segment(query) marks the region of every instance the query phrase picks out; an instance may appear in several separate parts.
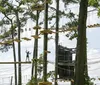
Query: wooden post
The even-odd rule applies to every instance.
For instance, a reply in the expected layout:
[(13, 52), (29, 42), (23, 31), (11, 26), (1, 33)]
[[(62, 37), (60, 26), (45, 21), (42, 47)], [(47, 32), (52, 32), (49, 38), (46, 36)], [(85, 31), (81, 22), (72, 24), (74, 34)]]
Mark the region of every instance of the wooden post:
[(52, 85), (52, 83), (50, 82), (39, 82), (39, 85)]

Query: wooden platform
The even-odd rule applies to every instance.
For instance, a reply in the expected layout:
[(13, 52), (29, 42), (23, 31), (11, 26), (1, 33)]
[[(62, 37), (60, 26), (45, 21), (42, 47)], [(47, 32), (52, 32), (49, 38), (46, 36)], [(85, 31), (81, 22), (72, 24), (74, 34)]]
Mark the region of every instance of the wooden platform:
[(31, 64), (33, 62), (30, 61), (28, 62), (0, 62), (0, 64), (20, 64), (18, 63), (25, 64)]
[(58, 61), (58, 65), (69, 66), (75, 66), (75, 63), (59, 63)]

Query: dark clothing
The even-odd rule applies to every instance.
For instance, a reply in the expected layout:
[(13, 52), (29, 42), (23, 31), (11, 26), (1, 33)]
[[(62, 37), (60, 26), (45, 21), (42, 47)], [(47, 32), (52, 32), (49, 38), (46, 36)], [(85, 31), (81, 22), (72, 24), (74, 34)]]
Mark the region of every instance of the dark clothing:
[(30, 52), (28, 51), (26, 51), (26, 62), (27, 60), (30, 61), (29, 56)]

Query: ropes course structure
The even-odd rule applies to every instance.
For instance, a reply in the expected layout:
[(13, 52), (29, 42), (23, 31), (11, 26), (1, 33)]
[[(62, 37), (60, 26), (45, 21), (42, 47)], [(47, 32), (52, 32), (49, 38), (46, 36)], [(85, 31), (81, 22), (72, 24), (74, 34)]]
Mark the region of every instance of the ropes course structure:
[[(69, 31), (74, 31), (74, 30), (77, 30), (77, 27), (72, 27), (72, 28), (59, 28), (60, 30), (58, 32), (52, 31), (55, 30), (55, 28), (49, 28), (48, 30), (42, 30), (40, 31), (40, 34), (37, 36), (36, 35), (31, 35), (31, 37), (37, 39), (41, 38), (39, 35), (43, 35), (44, 34), (47, 33), (47, 34), (55, 34), (55, 33), (69, 32)], [(12, 44), (15, 41), (15, 42), (21, 42), (22, 40), (30, 41), (31, 40), (31, 38), (23, 37), (21, 38), (21, 40), (18, 40), (18, 38), (12, 40), (4, 41), (4, 42), (0, 42), (0, 45), (3, 45), (3, 44)], [(32, 64), (32, 62), (30, 61), (29, 62), (0, 62), (0, 64)], [(38, 5), (38, 6), (32, 6), (33, 10), (45, 10), (43, 9), (43, 5)], [(88, 25), (87, 28), (94, 28), (94, 27), (100, 27), (100, 24)], [(87, 64), (96, 64), (96, 63), (100, 63), (100, 61), (94, 61), (94, 62), (91, 62)], [(41, 27), (34, 27), (34, 29), (41, 29)], [(68, 69), (65, 69), (58, 66), (58, 68), (60, 68), (60, 69), (68, 70)], [(54, 62), (48, 61), (48, 63), (54, 64)], [(48, 2), (45, 3), (47, 3), (50, 2), (50, 0), (48, 0)], [(72, 63), (72, 65), (75, 65)], [(69, 64), (69, 63), (68, 63)], [(70, 71), (70, 70), (69, 70)], [(73, 71), (73, 70), (72, 71)]]
[[(14, 63), (18, 64), (20, 63), (23, 64), (32, 64), (32, 62), (30, 61), (25, 61), (27, 62), (23, 61), (21, 62), (0, 62), (0, 64), (16, 64)], [(89, 65), (100, 63), (100, 60), (96, 61), (88, 62), (88, 66)], [(56, 63), (52, 61), (48, 61), (48, 63), (53, 64), (54, 64)], [(74, 65), (74, 61), (71, 65), (73, 66)], [(68, 64), (70, 64), (69, 62)]]
[[(53, 31), (56, 29), (54, 28), (50, 28), (47, 30), (43, 30), (45, 29), (40, 30), (40, 34), (38, 36), (34, 35), (31, 35), (31, 37), (37, 39), (41, 38), (40, 35), (44, 35), (45, 33), (50, 34), (60, 33), (65, 32), (70, 32), (78, 29), (76, 28), (78, 27), (73, 27), (71, 28), (59, 28), (59, 31), (57, 32)], [(17, 40), (19, 39), (17, 38), (13, 40), (10, 40), (2, 42), (0, 42), (0, 45), (7, 44), (13, 44), (11, 43), (15, 41), (16, 42), (21, 42), (23, 40), (29, 41), (32, 39), (27, 37), (22, 37), (21, 40)], [(24, 61), (20, 62), (0, 62), (0, 64), (20, 64), (18, 63), (23, 64), (32, 64), (32, 62), (31, 61), (27, 62), (22, 62)], [(96, 23), (98, 24), (88, 25), (87, 28), (89, 28), (100, 27), (100, 24)], [(87, 63), (89, 64), (88, 65), (100, 63), (100, 60), (97, 61)], [(71, 70), (59, 67), (59, 66), (56, 67), (64, 70), (71, 71)], [(34, 27), (33, 29), (36, 30), (37, 29), (41, 29), (41, 27), (37, 26), (39, 27)], [(48, 63), (55, 64), (55, 62), (49, 61), (48, 62)], [(72, 63), (72, 65), (75, 65), (75, 63)], [(29, 30), (30, 32), (31, 30), (31, 29)], [(27, 31), (26, 29), (25, 31)], [(68, 64), (69, 64), (69, 63), (68, 62)], [(73, 71), (73, 70), (72, 69), (72, 71)]]
[[(9, 63), (8, 62), (6, 63), (6, 62), (3, 62), (2, 64), (14, 64), (14, 63), (17, 63), (18, 64), (18, 63), (22, 63), (22, 64), (31, 64), (32, 62), (9, 62)], [(88, 63), (90, 66), (92, 64), (100, 63), (100, 60), (98, 61)], [(73, 70), (65, 69), (65, 68), (61, 68), (61, 67), (57, 66), (57, 68), (63, 69), (62, 70), (66, 70), (66, 71), (73, 71)], [(48, 61), (48, 63), (50, 63), (50, 64), (55, 64), (55, 62), (52, 61)], [(97, 68), (92, 70), (89, 70), (89, 71), (97, 70), (100, 69), (100, 68)], [(31, 67), (29, 66), (27, 68), (23, 69), (23, 71)], [(60, 80), (60, 81), (64, 81), (64, 80)], [(14, 74), (14, 73), (11, 73), (11, 74)], [(7, 74), (5, 74), (6, 76)], [(1, 62), (0, 63), (1, 64)], [(4, 75), (4, 74), (2, 76)], [(98, 79), (99, 80), (99, 78)], [(0, 75), (1, 76), (1, 75)], [(66, 81), (66, 80), (65, 80)], [(68, 80), (67, 80), (68, 81)]]
[[(47, 30), (42, 29), (44, 30), (40, 30), (40, 33), (37, 35), (39, 36), (33, 35), (31, 35), (31, 37), (37, 39), (41, 38), (39, 35), (43, 35), (44, 33), (51, 34), (59, 33), (66, 32), (70, 32), (78, 29), (76, 28), (78, 27), (73, 27), (69, 28), (59, 28), (59, 31), (58, 32), (52, 31), (56, 29), (54, 28), (50, 28)], [(15, 41), (16, 42), (21, 42), (23, 40), (30, 41), (31, 39), (32, 38), (22, 37), (21, 40), (18, 40), (18, 38), (12, 40), (12, 39), (7, 41), (1, 42), (0, 41), (0, 45), (7, 44), (13, 44), (11, 43)], [(88, 25), (87, 28), (89, 28), (100, 27), (100, 24), (96, 23), (98, 24)], [(38, 27), (35, 26), (33, 29), (37, 30), (35, 29), (41, 29), (41, 27), (37, 26)], [(1, 34), (0, 36), (2, 36)], [(30, 29), (30, 31), (31, 31), (31, 30)]]

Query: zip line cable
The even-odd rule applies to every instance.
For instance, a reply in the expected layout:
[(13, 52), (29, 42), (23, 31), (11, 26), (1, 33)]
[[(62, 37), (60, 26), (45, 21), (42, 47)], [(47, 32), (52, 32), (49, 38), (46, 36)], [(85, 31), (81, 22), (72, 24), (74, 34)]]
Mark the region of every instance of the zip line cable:
[[(12, 68), (9, 69), (0, 71), (0, 73), (4, 72), (8, 72), (14, 70), (14, 68), (10, 69)], [(24, 69), (23, 66), (22, 69)], [(27, 65), (27, 67), (28, 67), (28, 66)]]
[[(71, 70), (63, 68), (59, 66), (57, 66), (57, 68), (67, 71), (69, 71), (74, 72), (74, 71), (70, 69)], [(27, 68), (22, 69), (22, 71), (27, 71), (25, 70), (31, 67), (32, 66), (28, 66)], [(0, 75), (0, 76), (9, 75), (15, 74), (13, 73), (9, 74), (4, 74)], [(94, 62), (90, 63), (90, 64), (97, 63), (99, 62), (100, 64), (100, 61), (98, 61)], [(95, 68), (97, 69), (90, 70), (88, 71), (99, 70), (100, 68)], [(50, 62), (48, 63), (55, 64), (54, 62)]]
[(92, 60), (94, 61), (94, 59), (97, 60), (95, 59), (100, 59), (100, 57), (96, 57), (94, 58), (88, 59), (89, 61)]
[[(73, 71), (74, 72), (73, 70), (66, 69), (59, 66), (56, 66), (59, 68), (63, 70), (69, 71)], [(12, 74), (4, 74), (0, 75), (1, 76), (7, 75), (11, 75), (15, 73), (10, 73)], [(29, 68), (32, 66), (30, 66), (26, 68), (21, 71), (24, 71)], [(53, 62), (48, 62), (53, 64), (55, 63)]]
[(100, 60), (96, 61), (87, 63), (90, 65), (92, 64), (96, 64), (100, 63)]
[(96, 7), (95, 9), (90, 10), (87, 12), (90, 12), (97, 11)]
[[(27, 70), (27, 69), (31, 67), (32, 66), (28, 66), (27, 68), (22, 69), (22, 72)], [(7, 75), (11, 75), (15, 73), (11, 73), (9, 74), (4, 74), (0, 75), (1, 76)]]
[(100, 70), (100, 68), (94, 68), (96, 69), (88, 70), (89, 71)]
[[(97, 63), (100, 63), (100, 60), (97, 61), (93, 61), (93, 62), (88, 62), (88, 65), (91, 65), (91, 64), (97, 64)], [(12, 69), (4, 70), (4, 71), (3, 70), (1, 71), (0, 72), (7, 72), (9, 71), (12, 70)], [(56, 64), (53, 62), (52, 61), (48, 61), (48, 63), (51, 63), (51, 64)], [(68, 69), (64, 69), (65, 68), (57, 67), (63, 69), (63, 70), (68, 70)], [(13, 69), (13, 70), (15, 70)], [(25, 65), (24, 65), (25, 66)], [(23, 67), (23, 66), (22, 66)], [(29, 66), (30, 67), (30, 66)]]

